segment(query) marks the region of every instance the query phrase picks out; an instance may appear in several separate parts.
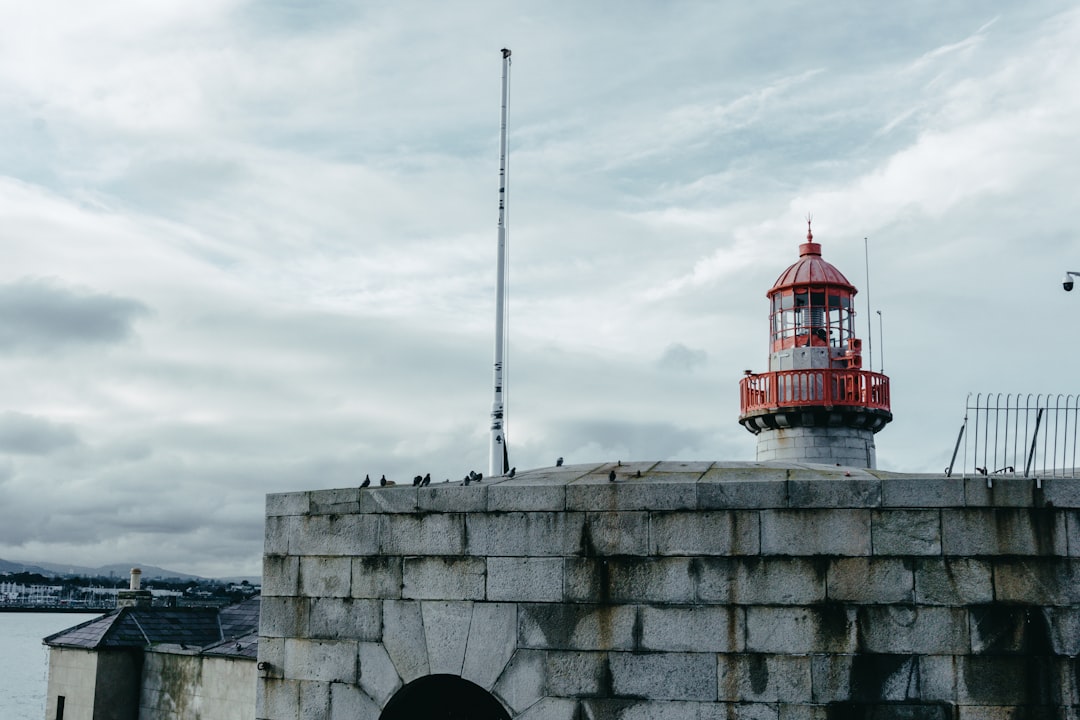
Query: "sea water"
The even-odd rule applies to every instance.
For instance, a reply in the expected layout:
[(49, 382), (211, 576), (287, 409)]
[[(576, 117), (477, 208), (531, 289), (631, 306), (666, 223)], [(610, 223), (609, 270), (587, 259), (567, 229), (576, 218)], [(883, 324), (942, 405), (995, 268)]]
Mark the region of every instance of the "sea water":
[(47, 647), (41, 643), (43, 638), (96, 617), (101, 614), (0, 612), (0, 717), (4, 720), (44, 720), (47, 686), (48, 658)]

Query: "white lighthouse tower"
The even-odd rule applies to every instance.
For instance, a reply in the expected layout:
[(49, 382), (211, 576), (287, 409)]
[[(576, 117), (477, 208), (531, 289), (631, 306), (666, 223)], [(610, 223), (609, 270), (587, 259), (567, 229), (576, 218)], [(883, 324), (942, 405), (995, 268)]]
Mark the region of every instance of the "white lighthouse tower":
[(799, 260), (786, 269), (767, 293), (770, 303), (770, 351), (768, 372), (757, 374), (748, 371), (740, 386), (740, 423), (757, 437), (757, 460), (793, 460), (871, 468), (876, 466), (874, 435), (891, 421), (889, 379), (884, 374), (863, 370), (861, 340), (854, 335), (854, 298), (857, 290), (840, 271), (821, 257), (821, 244), (814, 242), (808, 223), (807, 241), (799, 246)]

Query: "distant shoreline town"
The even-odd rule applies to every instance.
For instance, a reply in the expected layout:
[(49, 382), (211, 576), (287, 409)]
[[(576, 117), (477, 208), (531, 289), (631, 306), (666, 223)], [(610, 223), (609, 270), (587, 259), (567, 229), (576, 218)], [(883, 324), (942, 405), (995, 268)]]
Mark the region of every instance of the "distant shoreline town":
[[(127, 588), (127, 582), (119, 582), (115, 578), (74, 576), (70, 577), (47, 577), (37, 573), (0, 573), (0, 612), (108, 612), (117, 608), (117, 593)], [(144, 589), (151, 591), (152, 605), (164, 607), (222, 607), (258, 595), (261, 587), (246, 580), (239, 583), (206, 579), (155, 578), (144, 585)]]

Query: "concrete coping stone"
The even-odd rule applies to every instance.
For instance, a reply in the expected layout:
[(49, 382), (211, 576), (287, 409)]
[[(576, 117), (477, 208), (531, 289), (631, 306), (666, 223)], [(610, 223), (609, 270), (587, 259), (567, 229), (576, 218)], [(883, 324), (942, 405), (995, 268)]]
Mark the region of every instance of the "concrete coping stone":
[[(1035, 478), (995, 477), (990, 489), (983, 478), (893, 472), (862, 468), (786, 461), (760, 462), (712, 461), (621, 461), (541, 468), (516, 472), (515, 477), (487, 477), (466, 487), (462, 481), (438, 482), (422, 489), (408, 485), (268, 494), (266, 500), (267, 517), (351, 513), (367, 514), (538, 511), (631, 511), (826, 508), (1031, 507), (1080, 508), (1080, 480), (1056, 478), (1038, 482)], [(617, 479), (608, 480), (614, 470)]]

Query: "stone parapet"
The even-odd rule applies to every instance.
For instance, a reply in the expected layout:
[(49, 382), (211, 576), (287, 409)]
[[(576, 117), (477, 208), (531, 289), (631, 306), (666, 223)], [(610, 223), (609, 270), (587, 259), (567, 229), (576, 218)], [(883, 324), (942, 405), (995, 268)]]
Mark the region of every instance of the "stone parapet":
[(345, 717), (375, 720), (407, 684), (436, 674), (460, 677), (492, 694), (513, 718), (694, 718), (810, 719), (853, 718), (1075, 717), (1080, 700), (1076, 660), (1080, 648), (1080, 493), (1069, 479), (951, 478), (798, 463), (664, 463), (565, 466), (472, 484), (328, 490), (271, 495), (267, 498), (258, 718)]

